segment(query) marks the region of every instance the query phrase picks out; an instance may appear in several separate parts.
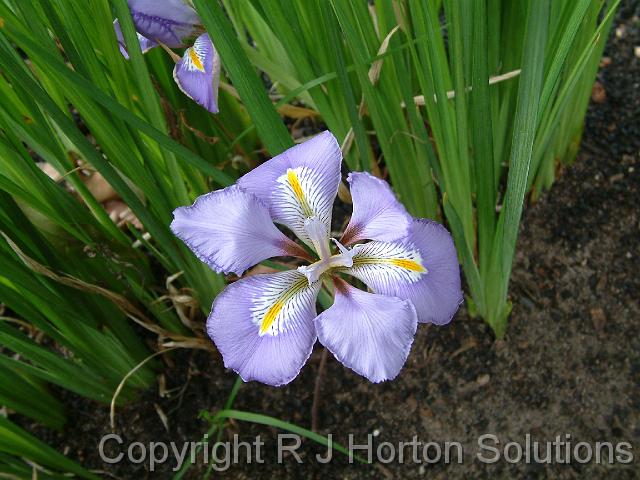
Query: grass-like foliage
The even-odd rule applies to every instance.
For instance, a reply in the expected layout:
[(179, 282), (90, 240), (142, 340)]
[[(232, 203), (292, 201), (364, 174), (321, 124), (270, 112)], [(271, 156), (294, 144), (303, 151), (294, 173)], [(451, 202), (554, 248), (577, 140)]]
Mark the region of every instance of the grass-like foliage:
[[(300, 102), (315, 110), (337, 137), (346, 139), (343, 148), (350, 168), (378, 172), (384, 162), (396, 191), (413, 215), (436, 218), (443, 214), (453, 231), (470, 293), (472, 309), (489, 323), (499, 337), (504, 335), (509, 310), (508, 283), (522, 209), (527, 191), (535, 197), (552, 184), (559, 162), (570, 163), (576, 154), (593, 79), (618, 2), (584, 1), (413, 1), (351, 2), (333, 1), (287, 2), (223, 2), (227, 15), (214, 3), (194, 0), (222, 56), (234, 84), (251, 76), (254, 70), (241, 56), (241, 49), (254, 66), (266, 73), (283, 96), (295, 91)], [(261, 103), (238, 90), (256, 124), (262, 118)], [(237, 35), (230, 41), (229, 23)]]
[[(169, 230), (172, 211), (208, 191), (228, 185), (259, 162), (263, 154), (275, 155), (294, 144), (288, 126), (301, 121), (323, 123), (340, 139), (348, 168), (386, 176), (412, 215), (445, 221), (452, 231), (467, 284), (469, 310), (485, 319), (499, 337), (504, 335), (510, 310), (508, 284), (524, 204), (552, 185), (558, 166), (574, 160), (594, 76), (619, 0), (378, 0), (374, 2), (333, 0), (192, 0), (221, 58), (223, 69), (218, 115), (212, 115), (178, 91), (172, 77), (173, 60), (160, 47), (142, 56), (126, 0), (0, 0), (0, 405), (50, 427), (62, 428), (68, 415), (49, 389), (51, 384), (107, 405), (123, 378), (154, 352), (150, 339), (158, 338), (156, 348), (205, 346), (199, 312), (207, 312), (215, 295), (225, 286), (225, 279), (197, 260)], [(71, 472), (88, 478), (92, 475), (0, 416), (0, 471), (22, 478), (39, 465), (41, 478), (58, 478), (54, 472)], [(155, 358), (129, 377), (117, 402), (130, 400), (154, 381)], [(225, 418), (266, 423), (295, 431), (295, 425), (229, 409), (213, 418), (220, 427)], [(121, 55), (112, 23), (118, 17), (131, 59)], [(119, 215), (112, 202), (120, 204), (128, 216)]]

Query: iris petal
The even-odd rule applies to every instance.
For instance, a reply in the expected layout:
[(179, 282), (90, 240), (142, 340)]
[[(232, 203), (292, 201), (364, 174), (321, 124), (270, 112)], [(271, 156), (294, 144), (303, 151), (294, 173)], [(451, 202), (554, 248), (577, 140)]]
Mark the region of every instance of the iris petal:
[[(113, 24), (120, 50), (125, 59), (129, 60), (129, 55), (126, 49), (126, 43), (120, 27), (118, 19), (115, 19)], [(136, 32), (140, 47), (143, 54), (150, 50), (158, 45), (157, 43), (151, 40)]]
[(318, 316), (315, 322), (320, 342), (327, 347), (341, 363), (373, 382), (379, 382), (392, 379), (397, 376), (407, 359), (417, 327), (417, 321), (415, 309), (410, 301), (389, 296), (369, 293), (359, 290), (340, 280), (336, 284), (334, 304)]
[(265, 259), (278, 256), (297, 255), (301, 247), (286, 237), (272, 222), (267, 209), (255, 196), (242, 191), (236, 185), (198, 197), (192, 206), (182, 207), (175, 210), (171, 228), (175, 235), (185, 242), (200, 259), (218, 272), (233, 272), (239, 275), (245, 270)]
[(315, 137), (289, 149), (246, 174), (238, 180), (238, 185), (243, 189), (254, 194), (267, 204), (273, 220), (288, 227), (302, 240), (312, 247), (312, 242), (305, 230), (305, 219), (315, 217), (321, 221), (329, 233), (331, 225), (331, 212), (340, 180), (340, 172), (342, 156), (339, 146), (334, 136), (330, 132), (326, 131)]
[(220, 79), (220, 58), (211, 41), (208, 34), (203, 34), (197, 38), (193, 46), (186, 50), (181, 60), (176, 63), (173, 74), (174, 79), (179, 87), (187, 96), (212, 113), (218, 113), (218, 90)]
[(316, 333), (313, 321), (316, 316), (316, 298), (320, 288), (320, 282), (309, 285), (306, 277), (294, 270), (272, 274), (253, 275), (229, 285), (215, 300), (207, 324), (208, 333), (223, 356), (225, 366), (234, 370), (246, 381), (256, 380), (274, 386), (284, 385), (295, 378), (310, 355), (316, 339)]
[(343, 270), (363, 281), (376, 293), (395, 296), (411, 301), (415, 306), (419, 322), (441, 324), (449, 323), (462, 301), (460, 271), (454, 244), (449, 232), (440, 224), (426, 219), (414, 219), (409, 236), (401, 242), (373, 242), (353, 247), (358, 250), (354, 258), (353, 268)]
[(388, 183), (366, 172), (352, 172), (347, 179), (350, 185), (350, 191), (353, 202), (353, 213), (342, 237), (343, 243), (349, 244), (368, 239), (388, 242), (403, 239), (408, 233), (411, 225), (412, 219), (404, 207), (396, 198)]
[(184, 47), (190, 38), (197, 33), (200, 20), (195, 10), (185, 0), (129, 0), (128, 3), (136, 29), (140, 34), (149, 39), (163, 43), (171, 48), (177, 48)]

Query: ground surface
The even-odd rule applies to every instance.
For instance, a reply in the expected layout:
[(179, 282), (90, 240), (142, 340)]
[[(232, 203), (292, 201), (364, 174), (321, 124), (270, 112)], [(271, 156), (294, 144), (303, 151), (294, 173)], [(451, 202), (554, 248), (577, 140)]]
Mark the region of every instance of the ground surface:
[[(606, 55), (612, 60), (598, 75), (606, 93), (606, 101), (590, 105), (583, 145), (575, 166), (566, 170), (549, 195), (526, 209), (513, 275), (512, 292), (514, 307), (506, 340), (495, 343), (487, 327), (479, 319), (471, 319), (463, 308), (449, 328), (420, 327), (408, 363), (396, 382), (373, 386), (329, 358), (320, 394), (319, 433), (333, 433), (336, 441), (346, 444), (348, 432), (354, 434), (355, 443), (367, 443), (367, 434), (376, 434), (372, 443), (410, 441), (415, 434), (421, 442), (460, 441), (464, 446), (464, 464), (414, 464), (407, 449), (404, 464), (390, 463), (384, 471), (376, 467), (351, 465), (337, 453), (329, 465), (318, 464), (313, 456), (324, 451), (305, 441), (302, 447), (304, 465), (298, 465), (289, 455), (281, 466), (275, 463), (276, 429), (245, 423), (232, 423), (226, 432), (250, 440), (259, 433), (264, 443), (265, 465), (233, 465), (223, 475), (232, 478), (378, 478), (385, 473), (400, 478), (468, 478), (480, 477), (516, 478), (633, 478), (640, 469), (640, 275), (640, 59), (634, 55), (634, 46), (640, 46), (640, 9), (627, 3), (620, 12), (617, 35), (613, 33)], [(208, 426), (196, 417), (200, 411), (221, 409), (236, 377), (220, 367), (220, 358), (203, 352), (186, 352), (176, 356), (166, 375), (167, 388), (186, 387), (169, 398), (159, 398), (157, 388), (146, 393), (140, 403), (118, 410), (118, 431), (126, 441), (198, 441)], [(636, 461), (631, 466), (565, 465), (511, 465), (503, 460), (490, 466), (475, 460), (477, 438), (484, 433), (496, 434), (502, 443), (509, 441), (525, 442), (525, 433), (538, 441), (552, 441), (558, 435), (570, 434), (572, 442), (633, 442)], [(100, 437), (109, 432), (108, 408), (68, 398), (75, 419), (63, 433), (42, 432), (38, 434), (90, 467), (109, 470), (116, 478), (169, 478), (173, 463), (160, 467), (156, 474), (148, 474), (144, 465), (123, 464), (111, 467), (101, 462), (96, 449)], [(321, 351), (317, 350), (300, 377), (287, 388), (275, 389), (253, 384), (242, 387), (234, 407), (240, 410), (259, 412), (309, 427), (314, 387)], [(200, 478), (203, 468), (195, 467), (185, 477)], [(165, 430), (156, 406), (166, 415), (169, 433)]]

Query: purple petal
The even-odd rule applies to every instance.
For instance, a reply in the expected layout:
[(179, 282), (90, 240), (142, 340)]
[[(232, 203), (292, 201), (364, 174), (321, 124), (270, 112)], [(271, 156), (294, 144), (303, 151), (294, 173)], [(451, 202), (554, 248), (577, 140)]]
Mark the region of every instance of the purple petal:
[(316, 315), (316, 298), (320, 288), (320, 281), (310, 285), (305, 277), (294, 270), (272, 274), (253, 275), (229, 285), (215, 300), (207, 324), (207, 331), (223, 357), (225, 366), (234, 370), (246, 381), (254, 380), (274, 386), (284, 385), (295, 378), (311, 353), (316, 337), (313, 321)]
[(368, 239), (388, 242), (402, 239), (409, 233), (412, 219), (404, 207), (396, 198), (388, 183), (366, 172), (355, 172), (349, 174), (348, 180), (353, 203), (353, 213), (342, 237), (342, 242), (346, 244), (352, 244), (356, 242)]
[(189, 97), (212, 113), (218, 113), (218, 90), (220, 78), (220, 58), (212, 43), (208, 34), (203, 34), (197, 38), (193, 46), (186, 50), (181, 60), (176, 63), (173, 74), (174, 79), (181, 90)]
[(174, 234), (188, 245), (199, 259), (218, 272), (233, 272), (239, 275), (245, 270), (265, 259), (278, 256), (296, 255), (300, 247), (289, 239), (273, 224), (266, 208), (255, 196), (242, 191), (236, 185), (198, 197), (192, 206), (176, 208), (171, 228)]
[(140, 33), (145, 37), (164, 44), (171, 48), (177, 48), (184, 47), (186, 42), (197, 33), (200, 20), (195, 10), (184, 0), (129, 0), (128, 3), (136, 29)]
[[(129, 55), (126, 49), (126, 43), (120, 27), (118, 19), (115, 19), (113, 24), (120, 50), (125, 59), (129, 60)], [(143, 54), (153, 48), (157, 46), (157, 43), (141, 35), (140, 33), (136, 32), (140, 47)]]
[(319, 341), (327, 347), (341, 363), (375, 383), (395, 378), (402, 368), (408, 356), (417, 327), (416, 311), (410, 301), (384, 295), (368, 293), (353, 287), (340, 279), (336, 284), (334, 304), (318, 316), (315, 322)]
[(440, 224), (426, 219), (414, 219), (410, 234), (404, 242), (373, 242), (353, 247), (359, 251), (354, 257), (353, 267), (345, 271), (364, 281), (375, 292), (410, 300), (415, 306), (419, 322), (427, 323), (444, 324), (449, 323), (462, 301), (460, 271), (454, 244), (449, 232)]
[(335, 138), (328, 130), (311, 139), (289, 149), (249, 172), (238, 180), (238, 185), (243, 189), (254, 194), (268, 205), (273, 220), (286, 226), (305, 242), (311, 244), (303, 224), (307, 218), (315, 217), (324, 223), (329, 232), (331, 224), (331, 212), (340, 180), (340, 172), (342, 156), (339, 146)]

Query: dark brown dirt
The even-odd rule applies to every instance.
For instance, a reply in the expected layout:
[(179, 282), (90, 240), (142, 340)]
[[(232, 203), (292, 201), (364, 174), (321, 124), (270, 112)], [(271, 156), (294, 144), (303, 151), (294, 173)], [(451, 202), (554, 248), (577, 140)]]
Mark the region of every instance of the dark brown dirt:
[[(464, 446), (464, 464), (414, 464), (407, 449), (405, 464), (389, 463), (385, 471), (375, 466), (351, 465), (338, 453), (328, 466), (315, 462), (314, 454), (324, 452), (307, 440), (301, 448), (304, 463), (300, 466), (290, 456), (280, 465), (276, 465), (276, 429), (237, 421), (227, 426), (225, 438), (237, 432), (246, 441), (259, 434), (264, 442), (264, 465), (233, 465), (223, 474), (230, 478), (379, 478), (385, 474), (403, 478), (471, 478), (491, 476), (501, 478), (635, 478), (640, 468), (640, 294), (640, 222), (638, 204), (640, 197), (640, 59), (634, 55), (634, 46), (640, 46), (640, 7), (621, 6), (617, 34), (613, 33), (606, 54), (612, 61), (598, 75), (607, 99), (590, 107), (581, 152), (575, 165), (565, 171), (548, 196), (526, 210), (512, 281), (513, 312), (506, 340), (495, 342), (487, 327), (462, 309), (450, 327), (420, 327), (407, 365), (396, 382), (373, 386), (329, 357), (321, 390), (319, 425), (321, 434), (333, 433), (334, 439), (346, 445), (350, 432), (358, 443), (366, 443), (368, 434), (374, 434), (373, 443), (409, 441), (415, 434), (421, 442), (460, 441)], [(202, 409), (214, 412), (222, 408), (236, 376), (222, 369), (219, 357), (202, 352), (181, 352), (173, 356), (174, 367), (167, 367), (167, 387), (175, 389), (169, 397), (159, 398), (157, 389), (147, 392), (139, 402), (118, 411), (118, 432), (128, 441), (198, 441), (209, 425), (197, 416)], [(632, 442), (635, 460), (631, 465), (563, 464), (542, 465), (510, 464), (503, 460), (489, 466), (475, 459), (478, 436), (487, 433), (497, 435), (503, 446), (506, 441), (525, 442), (525, 434), (542, 443), (569, 434), (572, 442)], [(69, 397), (72, 420), (63, 433), (39, 431), (39, 435), (94, 469), (108, 470), (117, 478), (171, 478), (172, 462), (151, 473), (142, 465), (123, 463), (112, 467), (101, 462), (96, 448), (101, 436), (109, 432), (108, 408)], [(265, 414), (309, 428), (314, 387), (321, 350), (317, 350), (299, 378), (285, 388), (276, 389), (254, 384), (242, 386), (234, 408)], [(195, 465), (186, 478), (200, 478), (205, 469)], [(169, 431), (165, 430), (155, 405), (167, 415)]]

